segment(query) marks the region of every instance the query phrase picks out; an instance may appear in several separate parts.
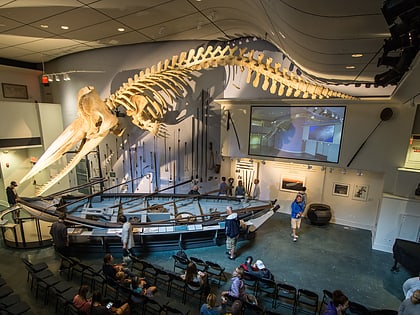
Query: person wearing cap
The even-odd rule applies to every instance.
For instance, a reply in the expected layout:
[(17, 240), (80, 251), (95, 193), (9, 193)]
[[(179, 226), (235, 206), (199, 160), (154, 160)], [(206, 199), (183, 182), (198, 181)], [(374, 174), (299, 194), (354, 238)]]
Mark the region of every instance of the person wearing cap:
[[(16, 182), (17, 181), (11, 181), (10, 185), (6, 188), (6, 193), (8, 202), (10, 207), (14, 206), (16, 204), (18, 195), (17, 194), (16, 187), (18, 186)], [(20, 210), (14, 210), (12, 214), (14, 222), (17, 223), (20, 215)]]
[(420, 314), (420, 290), (416, 290), (409, 299), (405, 299), (400, 305), (398, 311), (398, 315), (416, 315)]
[(255, 276), (256, 278), (274, 280), (274, 277), (270, 270), (266, 268), (266, 267), (262, 260), (257, 260), (253, 266), (252, 264), (247, 261), (246, 263), (248, 271), (247, 272), (251, 275)]
[(16, 204), (17, 195), (16, 188), (18, 186), (16, 182), (17, 181), (11, 181), (10, 185), (6, 188), (7, 199), (10, 206), (12, 206)]

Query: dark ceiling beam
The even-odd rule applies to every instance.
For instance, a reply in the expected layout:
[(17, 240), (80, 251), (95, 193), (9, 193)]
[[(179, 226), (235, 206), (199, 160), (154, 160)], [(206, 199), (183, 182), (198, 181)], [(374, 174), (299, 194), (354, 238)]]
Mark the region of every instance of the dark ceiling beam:
[(28, 69), (35, 70), (42, 70), (42, 64), (38, 63), (33, 63), (20, 61), (9, 59), (4, 58), (0, 58), (0, 65), (11, 66), (15, 67)]

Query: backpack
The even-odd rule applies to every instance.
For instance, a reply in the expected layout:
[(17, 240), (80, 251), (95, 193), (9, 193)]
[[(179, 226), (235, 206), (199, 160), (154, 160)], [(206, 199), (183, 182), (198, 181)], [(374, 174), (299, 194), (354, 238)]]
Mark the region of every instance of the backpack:
[(227, 227), (226, 231), (227, 233), (225, 234), (229, 237), (235, 237), (240, 234), (239, 233), (240, 226), (240, 222), (238, 218), (234, 219), (228, 220), (226, 222)]

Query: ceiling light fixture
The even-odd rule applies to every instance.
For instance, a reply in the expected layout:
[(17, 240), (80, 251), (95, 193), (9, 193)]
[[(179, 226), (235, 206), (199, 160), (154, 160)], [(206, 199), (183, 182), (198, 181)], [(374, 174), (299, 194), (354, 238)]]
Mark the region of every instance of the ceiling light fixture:
[(125, 30), (125, 28), (121, 27), (117, 28), (117, 31), (120, 32), (124, 32)]
[(351, 55), (351, 57), (356, 58), (360, 58), (364, 56), (362, 53), (355, 53)]
[(349, 65), (349, 66), (344, 67), (347, 69), (353, 69), (357, 68), (353, 65)]
[(64, 30), (68, 30), (69, 28), (69, 26), (64, 25), (63, 24), (60, 28)]
[(42, 75), (48, 78), (48, 82), (54, 82), (52, 81), (60, 82), (62, 77), (63, 82), (64, 81), (71, 81), (70, 74), (75, 73), (103, 73), (106, 71), (94, 70), (71, 70), (69, 71), (60, 72), (52, 73), (45, 73)]

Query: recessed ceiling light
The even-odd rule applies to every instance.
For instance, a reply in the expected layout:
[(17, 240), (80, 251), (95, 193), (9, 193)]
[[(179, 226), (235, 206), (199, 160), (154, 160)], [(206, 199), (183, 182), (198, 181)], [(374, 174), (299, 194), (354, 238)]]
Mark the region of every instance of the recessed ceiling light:
[(49, 27), (49, 26), (45, 24), (41, 24), (40, 26), (41, 28), (45, 28), (45, 29)]
[(347, 69), (353, 69), (357, 68), (353, 65), (349, 66), (344, 67)]
[(61, 29), (66, 30), (70, 29), (69, 28), (69, 26), (63, 25), (62, 24)]
[(279, 33), (284, 40), (286, 37), (280, 30)]
[(125, 28), (121, 27), (117, 29), (117, 31), (122, 32), (126, 31), (125, 30)]
[(351, 55), (353, 58), (358, 58), (363, 57), (363, 54), (361, 53), (355, 53)]

